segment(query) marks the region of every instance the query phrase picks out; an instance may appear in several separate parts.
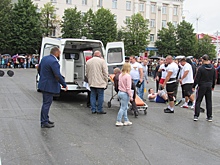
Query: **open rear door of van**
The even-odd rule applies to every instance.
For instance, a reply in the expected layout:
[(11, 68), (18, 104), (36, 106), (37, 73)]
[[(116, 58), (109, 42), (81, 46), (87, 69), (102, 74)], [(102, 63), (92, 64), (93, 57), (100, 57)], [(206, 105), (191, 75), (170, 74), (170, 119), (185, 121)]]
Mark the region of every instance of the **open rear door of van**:
[(108, 67), (109, 74), (112, 74), (114, 69), (114, 68), (118, 67), (121, 68), (125, 61), (125, 57), (124, 44), (123, 42), (109, 42), (111, 43), (107, 43), (106, 48), (106, 54), (105, 59), (107, 63)]
[[(42, 40), (41, 49), (39, 63), (41, 59), (45, 56), (50, 55), (50, 52), (53, 47), (57, 47), (61, 48), (61, 40), (56, 38), (54, 38), (44, 37)], [(37, 73), (36, 78), (36, 88), (38, 92), (38, 86), (39, 76)]]
[(41, 49), (40, 56), (40, 60), (45, 56), (50, 55), (50, 50), (54, 47), (62, 48), (61, 47), (61, 40), (58, 38), (52, 38), (46, 37), (42, 39)]

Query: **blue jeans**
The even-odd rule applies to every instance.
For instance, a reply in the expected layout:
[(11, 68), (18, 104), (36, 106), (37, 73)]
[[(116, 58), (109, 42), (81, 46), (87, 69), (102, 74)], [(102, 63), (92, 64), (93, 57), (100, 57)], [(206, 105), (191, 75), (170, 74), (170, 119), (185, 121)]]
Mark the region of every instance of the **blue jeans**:
[[(141, 84), (140, 88), (137, 88), (137, 94), (143, 101), (144, 89), (144, 83), (145, 83), (143, 79), (142, 86)], [(134, 84), (136, 85), (139, 80), (133, 80)]]
[(49, 114), (49, 110), (53, 100), (53, 94), (51, 93), (45, 92), (41, 93), (43, 94), (43, 104), (41, 110), (41, 125), (46, 124), (48, 124), (49, 119), (49, 115), (47, 114)]
[(96, 97), (98, 94), (98, 108), (97, 112), (101, 112), (103, 111), (102, 108), (104, 100), (104, 88), (98, 88), (90, 87), (91, 91), (90, 100), (91, 108), (92, 112), (96, 112), (97, 107), (96, 106)]
[(117, 121), (120, 122), (121, 122), (122, 118), (123, 115), (124, 117), (124, 121), (129, 121), (128, 117), (127, 116), (128, 103), (130, 99), (129, 100), (129, 96), (126, 92), (122, 92), (120, 91), (119, 90), (118, 95), (120, 102), (120, 109), (117, 116)]

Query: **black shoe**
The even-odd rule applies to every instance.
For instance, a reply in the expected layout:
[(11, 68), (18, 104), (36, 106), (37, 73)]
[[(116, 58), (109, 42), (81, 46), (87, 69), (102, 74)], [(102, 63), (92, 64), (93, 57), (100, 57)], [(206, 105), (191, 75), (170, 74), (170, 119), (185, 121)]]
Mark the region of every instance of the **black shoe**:
[(138, 111), (134, 111), (135, 118), (136, 117), (138, 116)]
[(42, 126), (41, 124), (41, 128), (51, 128), (55, 126), (52, 124), (43, 124)]
[(164, 113), (174, 113), (174, 109), (173, 111), (168, 108), (166, 108), (165, 110), (164, 108)]
[(177, 101), (176, 100), (175, 106), (177, 106), (183, 101), (181, 100)]
[(96, 114), (98, 112), (95, 111), (93, 112), (92, 113), (92, 114)]
[(194, 121), (198, 121), (198, 117), (196, 116), (194, 116)]
[(209, 117), (208, 116), (207, 121), (212, 122), (212, 117)]
[(48, 122), (48, 123), (53, 125), (54, 123), (55, 122), (49, 121)]
[(97, 112), (97, 114), (106, 114), (108, 112), (100, 111), (102, 112)]

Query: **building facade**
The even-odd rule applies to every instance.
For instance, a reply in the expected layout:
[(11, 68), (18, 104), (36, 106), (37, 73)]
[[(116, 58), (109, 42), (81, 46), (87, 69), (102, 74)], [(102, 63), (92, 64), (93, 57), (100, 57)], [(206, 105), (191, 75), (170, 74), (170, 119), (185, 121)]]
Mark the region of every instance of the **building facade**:
[[(65, 9), (77, 7), (78, 10), (82, 12), (82, 14), (86, 12), (91, 8), (95, 13), (98, 9), (102, 7), (108, 9), (115, 15), (115, 19), (119, 28), (126, 25), (123, 23), (134, 14), (140, 12), (144, 18), (149, 20), (150, 37), (149, 35), (150, 44), (147, 50), (154, 50), (154, 43), (157, 38), (157, 33), (162, 27), (166, 27), (168, 22), (172, 22), (175, 26), (182, 21), (183, 1), (185, 0), (33, 0), (34, 3), (38, 5), (39, 9), (47, 2), (52, 2), (56, 9), (55, 13), (61, 18), (62, 18)], [(57, 36), (61, 35), (59, 28), (54, 31), (52, 35)]]

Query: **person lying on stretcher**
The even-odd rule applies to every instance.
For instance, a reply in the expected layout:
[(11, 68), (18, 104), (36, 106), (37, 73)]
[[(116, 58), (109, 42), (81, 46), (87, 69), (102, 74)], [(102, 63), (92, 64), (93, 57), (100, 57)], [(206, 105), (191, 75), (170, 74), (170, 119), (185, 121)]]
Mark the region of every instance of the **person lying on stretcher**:
[(151, 87), (148, 91), (149, 95), (148, 93), (148, 98), (150, 102), (163, 103), (168, 102), (168, 97), (164, 90), (158, 90), (158, 93), (154, 93), (154, 91)]
[[(134, 112), (135, 117), (139, 116), (138, 115), (138, 110), (137, 106), (135, 102), (136, 94), (136, 88), (134, 83), (132, 81), (132, 84), (131, 89), (134, 90), (133, 99), (134, 100), (130, 101), (131, 105), (132, 105), (132, 109)], [(115, 77), (114, 75), (113, 81), (114, 79), (114, 87), (116, 88), (114, 88), (117, 93), (119, 92), (118, 86), (119, 80), (119, 75), (121, 74), (121, 70), (119, 68), (115, 68), (114, 71)]]

